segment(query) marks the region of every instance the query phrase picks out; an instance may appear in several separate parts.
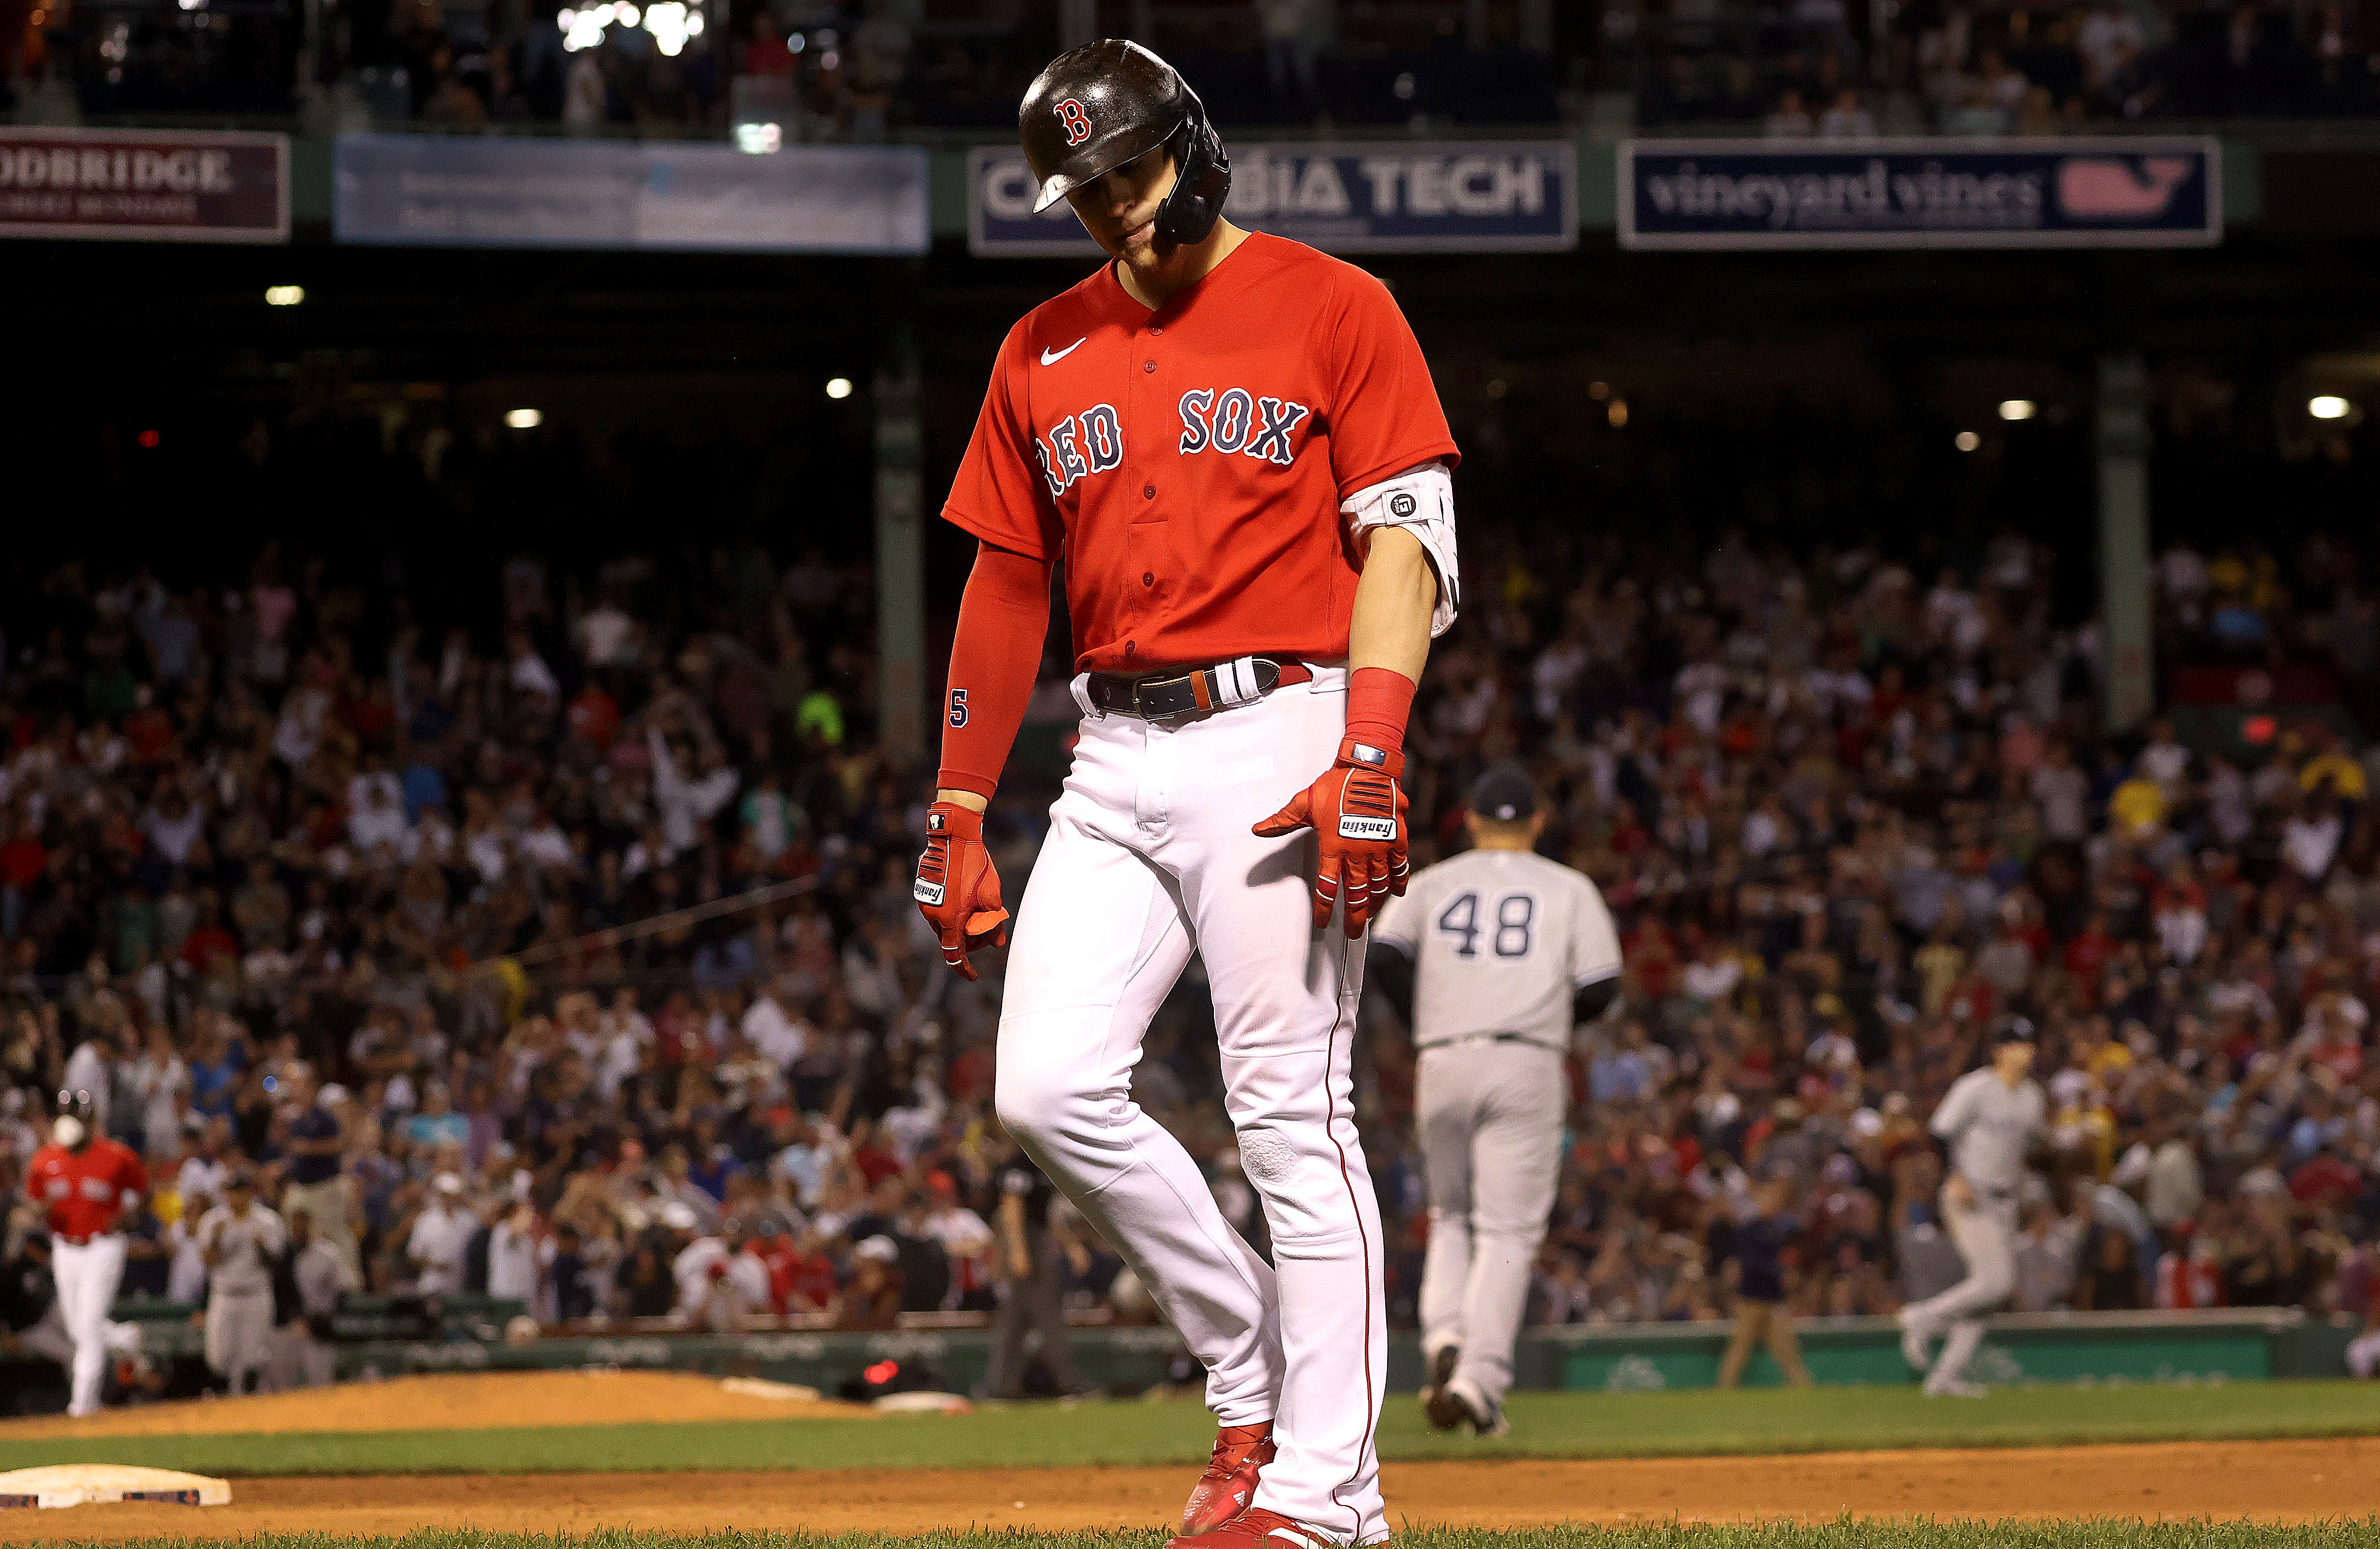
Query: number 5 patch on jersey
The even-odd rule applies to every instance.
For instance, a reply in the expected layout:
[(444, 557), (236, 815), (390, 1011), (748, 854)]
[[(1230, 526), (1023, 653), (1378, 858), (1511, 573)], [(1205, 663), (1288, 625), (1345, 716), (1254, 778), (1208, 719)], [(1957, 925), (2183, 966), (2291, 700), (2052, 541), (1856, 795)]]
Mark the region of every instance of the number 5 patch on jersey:
[(948, 725), (953, 728), (965, 727), (968, 722), (968, 690), (964, 688), (952, 688), (949, 692)]

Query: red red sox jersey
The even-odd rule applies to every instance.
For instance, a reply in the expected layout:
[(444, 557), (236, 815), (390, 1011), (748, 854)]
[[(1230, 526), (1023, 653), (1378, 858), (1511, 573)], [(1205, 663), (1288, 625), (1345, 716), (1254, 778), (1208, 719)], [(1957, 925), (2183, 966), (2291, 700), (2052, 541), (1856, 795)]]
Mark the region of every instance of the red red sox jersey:
[(28, 1170), (25, 1191), (44, 1206), (48, 1229), (55, 1234), (80, 1239), (111, 1230), (121, 1212), (149, 1187), (145, 1167), (130, 1149), (104, 1137), (95, 1139), (79, 1153), (54, 1143), (36, 1152)]
[(1078, 670), (1132, 672), (1262, 653), (1322, 661), (1346, 654), (1358, 563), (1337, 510), (1342, 498), (1431, 459), (1459, 459), (1418, 343), (1384, 286), (1360, 269), (1284, 238), (1254, 232), (1203, 279), (1151, 312), (1124, 291), (1110, 264), (1019, 321), (1003, 342), (972, 439), (943, 513), (948, 520), (993, 545), (1045, 561), (1063, 557)]

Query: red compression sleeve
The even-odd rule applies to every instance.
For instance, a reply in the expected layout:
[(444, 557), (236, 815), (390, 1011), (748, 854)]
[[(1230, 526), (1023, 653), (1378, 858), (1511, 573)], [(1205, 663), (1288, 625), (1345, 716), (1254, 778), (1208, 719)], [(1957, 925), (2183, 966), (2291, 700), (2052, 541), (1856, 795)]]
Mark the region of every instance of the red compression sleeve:
[(1370, 667), (1355, 670), (1349, 682), (1346, 715), (1347, 738), (1385, 750), (1401, 763), (1408, 718), (1416, 686), (1414, 681), (1390, 668)]
[(991, 798), (1031, 695), (1049, 624), (1050, 568), (1047, 563), (986, 543), (980, 545), (962, 597), (942, 711), (944, 726), (938, 787)]

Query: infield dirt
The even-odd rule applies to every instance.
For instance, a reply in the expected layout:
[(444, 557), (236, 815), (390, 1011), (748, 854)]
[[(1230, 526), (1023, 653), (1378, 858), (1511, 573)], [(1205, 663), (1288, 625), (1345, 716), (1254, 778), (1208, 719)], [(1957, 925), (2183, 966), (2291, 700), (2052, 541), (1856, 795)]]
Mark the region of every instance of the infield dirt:
[(252, 1396), (107, 1409), (79, 1419), (54, 1416), (0, 1421), (0, 1445), (14, 1440), (85, 1437), (499, 1429), (532, 1423), (538, 1426), (817, 1418), (865, 1418), (875, 1412), (866, 1406), (838, 1401), (765, 1397), (729, 1389), (717, 1378), (683, 1372), (564, 1371), (432, 1374)]
[[(2380, 1509), (2380, 1438), (1962, 1451), (1876, 1452), (1711, 1459), (1390, 1463), (1383, 1473), (1392, 1522), (1516, 1527), (1568, 1521), (1831, 1519), (1837, 1517), (2240, 1519), (2297, 1522), (2362, 1517)], [(135, 1505), (0, 1513), (0, 1542), (87, 1542), (144, 1536), (228, 1539), (262, 1532), (393, 1536), (421, 1526), (577, 1534), (601, 1527), (685, 1532), (721, 1529), (910, 1532), (950, 1527), (1071, 1529), (1161, 1525), (1178, 1513), (1195, 1470), (1179, 1467), (1062, 1470), (860, 1470), (784, 1472), (239, 1479), (229, 1506), (199, 1508)]]

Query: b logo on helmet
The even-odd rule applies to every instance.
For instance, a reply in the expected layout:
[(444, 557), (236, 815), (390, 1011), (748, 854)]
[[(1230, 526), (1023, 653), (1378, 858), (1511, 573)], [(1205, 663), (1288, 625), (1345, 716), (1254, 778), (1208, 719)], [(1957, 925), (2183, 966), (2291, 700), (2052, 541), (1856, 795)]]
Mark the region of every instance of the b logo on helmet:
[(1092, 132), (1092, 126), (1079, 101), (1068, 97), (1056, 104), (1056, 110), (1065, 132), (1067, 142), (1070, 146), (1079, 145), (1088, 139)]

